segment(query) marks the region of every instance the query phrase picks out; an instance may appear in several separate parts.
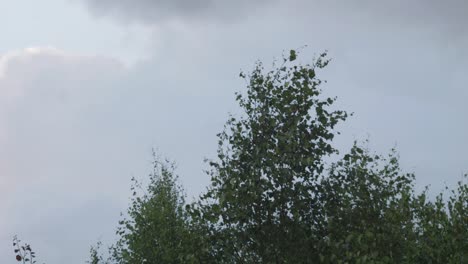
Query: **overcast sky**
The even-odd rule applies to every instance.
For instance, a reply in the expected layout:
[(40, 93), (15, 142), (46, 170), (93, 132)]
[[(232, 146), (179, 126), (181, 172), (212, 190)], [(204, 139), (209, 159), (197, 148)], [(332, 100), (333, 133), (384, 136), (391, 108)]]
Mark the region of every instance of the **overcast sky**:
[(249, 1), (209, 0), (0, 0), (0, 263), (14, 262), (11, 241), (14, 234), (33, 245), (40, 260), (50, 264), (85, 263), (90, 245), (99, 240), (112, 241), (120, 212), (127, 208), (131, 176), (142, 179), (151, 171), (151, 148), (178, 163), (178, 173), (190, 199), (198, 195), (208, 183), (203, 158), (214, 158), (217, 142), (216, 133), (220, 132), (229, 113), (239, 112), (234, 100), (234, 91), (244, 91), (244, 82), (238, 78), (239, 71), (251, 69), (258, 58), (268, 65), (284, 51), (308, 45), (301, 57), (304, 61), (325, 50), (329, 51), (332, 62), (321, 74), (328, 82), (323, 88), (327, 94), (339, 96), (338, 105), (356, 114), (340, 127), (343, 134), (337, 141), (337, 146), (344, 151), (355, 140), (370, 139), (371, 150), (384, 153), (396, 145), (405, 171), (416, 173), (418, 190), (427, 184), (436, 192), (446, 184), (452, 186), (468, 168), (468, 73), (468, 4), (461, 0), (372, 1), (266, 0)]

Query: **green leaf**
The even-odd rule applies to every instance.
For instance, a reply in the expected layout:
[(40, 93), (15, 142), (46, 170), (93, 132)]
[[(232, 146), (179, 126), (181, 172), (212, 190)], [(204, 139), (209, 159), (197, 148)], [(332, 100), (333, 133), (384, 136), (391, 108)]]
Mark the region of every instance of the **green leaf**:
[(291, 61), (291, 62), (295, 60), (296, 60), (297, 56), (296, 51), (294, 50), (290, 50), (289, 61)]

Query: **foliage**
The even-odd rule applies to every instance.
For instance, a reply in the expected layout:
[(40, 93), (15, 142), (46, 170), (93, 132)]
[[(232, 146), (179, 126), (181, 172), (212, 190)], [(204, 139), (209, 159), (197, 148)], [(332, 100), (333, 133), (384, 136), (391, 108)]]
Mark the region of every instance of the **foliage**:
[(223, 254), (222, 259), (228, 262), (279, 262), (302, 260), (313, 247), (314, 235), (312, 229), (314, 218), (311, 209), (316, 203), (316, 180), (324, 170), (324, 157), (337, 152), (330, 144), (335, 134), (334, 129), (338, 122), (346, 119), (346, 112), (329, 110), (336, 98), (320, 98), (319, 85), (323, 82), (316, 77), (316, 72), (328, 64), (326, 54), (322, 54), (312, 65), (295, 65), (296, 51), (291, 51), (289, 58), (284, 58), (281, 66), (264, 74), (264, 67), (260, 62), (249, 76), (242, 73), (240, 77), (248, 79), (247, 96), (237, 95), (237, 100), (245, 113), (245, 117), (238, 119), (231, 117), (224, 132), (219, 134), (218, 161), (211, 161), (212, 184), (209, 191), (202, 197), (199, 206), (194, 207), (195, 213), (201, 215), (219, 235), (226, 243), (221, 242), (214, 250), (215, 254)]
[[(346, 111), (333, 109), (336, 98), (324, 97), (320, 88), (323, 83), (316, 74), (329, 63), (326, 53), (320, 54), (310, 65), (297, 63), (298, 53), (292, 50), (273, 70), (266, 70), (260, 61), (250, 74), (240, 74), (247, 82), (247, 94), (237, 94), (236, 99), (244, 113), (241, 117), (230, 117), (223, 132), (219, 134), (217, 159), (210, 161), (211, 184), (199, 200), (187, 205), (171, 163), (155, 158), (154, 170), (145, 189), (136, 179), (132, 187), (133, 194), (126, 218), (119, 222), (117, 233), (119, 239), (110, 251), (111, 257), (105, 260), (99, 253), (100, 243), (90, 250), (90, 263), (318, 263), (468, 263), (468, 175), (459, 183), (456, 190), (447, 190), (431, 200), (426, 192), (416, 193), (414, 186), (415, 175), (401, 171), (398, 155), (394, 149), (387, 155), (375, 154), (356, 142), (348, 152), (341, 156), (331, 143), (338, 133), (335, 127), (349, 116)], [(21, 260), (25, 263), (25, 252), (32, 252), (28, 246), (19, 249)], [(336, 162), (326, 162), (331, 155)]]
[(101, 254), (100, 251), (102, 244), (101, 242), (98, 242), (96, 245), (91, 247), (90, 250), (90, 260), (85, 263), (94, 264), (109, 264), (110, 262), (110, 260), (105, 260)]
[(133, 195), (131, 205), (128, 211), (128, 218), (119, 222), (119, 227), (116, 234), (121, 238), (112, 249), (112, 259), (117, 263), (185, 263), (188, 247), (187, 241), (190, 236), (188, 228), (187, 217), (184, 211), (184, 199), (181, 188), (176, 181), (177, 177), (174, 174), (174, 165), (166, 161), (161, 161), (155, 157), (154, 166), (154, 170), (150, 177), (150, 181), (143, 195), (139, 195), (138, 191), (142, 189), (142, 185), (135, 179), (132, 187)]
[(246, 115), (239, 118), (230, 117), (223, 132), (219, 134), (218, 160), (210, 162), (212, 185), (196, 204), (190, 207), (191, 214), (206, 226), (210, 243), (205, 244), (213, 262), (220, 263), (459, 263), (467, 260), (467, 185), (461, 183), (457, 191), (452, 193), (447, 202), (440, 195), (434, 203), (426, 198), (426, 193), (416, 195), (414, 189), (414, 175), (401, 172), (396, 153), (393, 149), (388, 157), (373, 154), (355, 143), (350, 152), (337, 161), (328, 166), (325, 162), (328, 156), (338, 154), (331, 144), (335, 135), (340, 134), (335, 129), (336, 125), (347, 118), (347, 112), (331, 109), (336, 98), (324, 98), (319, 87), (323, 82), (316, 77), (317, 71), (329, 64), (324, 52), (310, 66), (295, 63), (298, 53), (291, 51), (289, 57), (283, 59), (283, 64), (273, 70), (265, 72), (263, 65), (259, 62), (250, 75), (241, 73), (241, 77), (248, 80), (248, 87), (246, 96), (238, 94), (236, 99)]
[(415, 209), (416, 221), (415, 233), (417, 237), (416, 249), (420, 252), (415, 260), (421, 263), (468, 263), (468, 183), (465, 181), (468, 180), (468, 176), (464, 175), (464, 180), (458, 183), (457, 189), (451, 190), (448, 198), (444, 198), (443, 193), (439, 194), (434, 201), (428, 199), (426, 193), (421, 194), (415, 199), (413, 208)]
[(394, 151), (387, 157), (369, 154), (367, 150), (354, 145), (350, 152), (341, 160), (332, 165), (328, 175), (322, 178), (320, 184), (319, 201), (320, 215), (319, 228), (322, 237), (318, 244), (320, 249), (319, 258), (323, 263), (333, 263), (337, 262), (348, 263), (352, 262), (361, 263), (408, 263), (406, 258), (410, 252), (414, 225), (411, 207), (412, 186), (414, 177), (412, 174), (404, 174), (400, 172), (397, 156)]
[(13, 244), (15, 256), (15, 259), (19, 262), (23, 263), (24, 264), (32, 264), (38, 262), (34, 259), (36, 258), (34, 250), (33, 252), (30, 245), (26, 243), (21, 245), (21, 240), (18, 239), (15, 235), (13, 239)]

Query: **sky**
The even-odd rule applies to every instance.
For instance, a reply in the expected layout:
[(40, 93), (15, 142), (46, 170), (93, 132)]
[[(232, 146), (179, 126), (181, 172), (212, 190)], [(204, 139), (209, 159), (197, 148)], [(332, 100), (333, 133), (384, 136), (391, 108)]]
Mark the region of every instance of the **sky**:
[(42, 263), (84, 263), (88, 256), (89, 247), (99, 240), (111, 244), (121, 212), (125, 211), (129, 201), (131, 178), (144, 179), (151, 172), (152, 148), (177, 163), (177, 173), (190, 201), (209, 184), (204, 158), (215, 158), (217, 143), (216, 134), (222, 130), (229, 113), (238, 114), (234, 93), (245, 90), (245, 83), (238, 77), (240, 70), (249, 71), (258, 59), (269, 65), (285, 51), (302, 47), (301, 59), (305, 62), (326, 49), (333, 62), (319, 74), (327, 83), (323, 86), (324, 94), (338, 96), (337, 106), (355, 114), (339, 128), (342, 133), (335, 145), (344, 152), (356, 140), (370, 139), (369, 149), (384, 154), (395, 146), (399, 152), (403, 171), (416, 173), (416, 189), (421, 190), (428, 184), (434, 193), (456, 183), (468, 169), (468, 121), (468, 88), (468, 31), (467, 2), (460, 0), (438, 1), (434, 0), (394, 1), (248, 0), (74, 0), (12, 1), (0, 0), (0, 264), (13, 262), (12, 238), (15, 234), (32, 245)]

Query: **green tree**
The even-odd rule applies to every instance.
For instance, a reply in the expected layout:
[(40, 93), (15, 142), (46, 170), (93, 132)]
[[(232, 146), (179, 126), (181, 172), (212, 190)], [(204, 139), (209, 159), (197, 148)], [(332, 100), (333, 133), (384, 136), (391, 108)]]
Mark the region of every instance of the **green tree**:
[(347, 112), (330, 109), (336, 98), (322, 98), (320, 87), (322, 81), (316, 77), (316, 72), (329, 64), (324, 52), (311, 64), (302, 65), (295, 62), (297, 53), (292, 50), (287, 58), (283, 58), (282, 65), (266, 73), (260, 61), (249, 76), (241, 73), (241, 77), (248, 80), (248, 87), (246, 96), (238, 94), (237, 100), (246, 115), (238, 119), (231, 117), (227, 123), (225, 131), (219, 134), (218, 160), (211, 162), (212, 185), (207, 193), (201, 197), (201, 202), (193, 208), (195, 215), (200, 215), (209, 225), (212, 230), (214, 240), (219, 241), (212, 249), (213, 257), (219, 257), (227, 262), (252, 263), (291, 263), (312, 262), (317, 254), (314, 243), (318, 238), (314, 228), (316, 216), (312, 213), (317, 203), (317, 180), (325, 168), (324, 158), (337, 152), (330, 144), (336, 133), (335, 126), (347, 118)]
[(467, 185), (462, 182), (447, 200), (440, 195), (433, 201), (426, 198), (426, 193), (416, 194), (414, 188), (414, 175), (402, 172), (399, 165), (398, 156), (393, 149), (388, 157), (372, 154), (366, 149), (355, 143), (351, 150), (336, 162), (327, 165), (326, 158), (337, 153), (331, 142), (338, 133), (334, 128), (349, 115), (344, 111), (332, 109), (336, 98), (324, 98), (319, 87), (323, 82), (315, 76), (317, 72), (329, 63), (324, 52), (311, 64), (301, 65), (296, 62), (297, 53), (292, 50), (279, 67), (267, 72), (259, 61), (250, 75), (241, 73), (241, 77), (247, 79), (247, 95), (237, 94), (237, 100), (245, 114), (239, 118), (231, 117), (226, 124), (224, 131), (218, 135), (219, 143), (217, 159), (210, 162), (211, 185), (201, 199), (189, 208), (194, 222), (205, 231), (205, 243), (201, 244), (213, 263), (463, 263), (467, 261), (468, 244), (467, 225)]
[(154, 165), (154, 172), (149, 176), (150, 181), (144, 193), (140, 196), (139, 191), (143, 190), (142, 185), (133, 178), (134, 184), (132, 187), (133, 194), (132, 201), (127, 213), (129, 217), (119, 222), (117, 234), (120, 238), (114, 247), (112, 247), (112, 261), (118, 263), (185, 263), (191, 261), (188, 258), (189, 241), (190, 233), (188, 228), (187, 217), (184, 210), (185, 203), (181, 187), (177, 183), (177, 178), (174, 174), (174, 165), (166, 161), (161, 161), (155, 158)]
[(445, 199), (443, 193), (440, 193), (435, 200), (428, 199), (426, 192), (418, 195), (414, 201), (413, 209), (415, 212), (415, 219), (416, 227), (414, 231), (417, 238), (416, 245), (418, 253), (415, 258), (415, 262), (420, 263), (468, 263), (468, 185), (466, 181), (468, 178), (466, 174), (463, 180), (458, 183), (457, 189), (453, 190), (446, 189), (451, 192)]
[[(245, 114), (239, 118), (231, 117), (219, 137), (217, 159), (210, 162), (211, 185), (198, 201), (186, 206), (172, 163), (155, 158), (154, 168), (146, 187), (133, 179), (133, 194), (126, 218), (119, 222), (117, 243), (111, 247), (111, 256), (106, 261), (99, 253), (100, 243), (91, 249), (89, 263), (268, 263), (442, 263), (468, 263), (468, 194), (467, 175), (454, 190), (447, 190), (431, 200), (426, 191), (418, 194), (414, 187), (414, 174), (402, 172), (396, 151), (392, 150), (387, 156), (374, 154), (357, 143), (341, 157), (331, 143), (337, 134), (336, 125), (347, 118), (347, 112), (332, 108), (336, 99), (323, 96), (320, 89), (322, 81), (316, 77), (317, 72), (328, 64), (325, 52), (310, 64), (297, 64), (297, 52), (290, 51), (289, 56), (284, 58), (279, 66), (267, 72), (259, 61), (250, 75), (241, 73), (241, 77), (247, 80), (247, 91), (245, 95), (237, 94), (237, 100)], [(16, 260), (26, 263), (33, 262), (34, 255), (29, 245), (19, 246), (16, 239), (14, 243)], [(336, 162), (325, 162), (331, 154), (335, 156)]]
[(102, 244), (103, 243), (99, 242), (94, 246), (91, 246), (89, 254), (90, 254), (89, 260), (85, 263), (94, 264), (109, 264), (110, 262), (110, 260), (109, 259), (105, 260), (100, 251)]
[(322, 238), (319, 242), (319, 256), (322, 263), (414, 263), (411, 258), (414, 254), (414, 213), (412, 209), (414, 174), (404, 174), (400, 169), (397, 156), (394, 150), (386, 157), (379, 155), (371, 155), (367, 149), (362, 148), (355, 144), (349, 153), (332, 165), (327, 175), (323, 177), (319, 185), (319, 212), (315, 212), (319, 224), (317, 230)]

